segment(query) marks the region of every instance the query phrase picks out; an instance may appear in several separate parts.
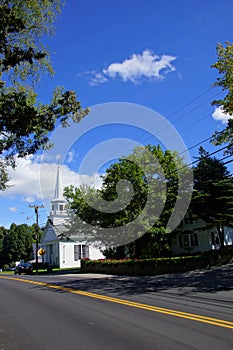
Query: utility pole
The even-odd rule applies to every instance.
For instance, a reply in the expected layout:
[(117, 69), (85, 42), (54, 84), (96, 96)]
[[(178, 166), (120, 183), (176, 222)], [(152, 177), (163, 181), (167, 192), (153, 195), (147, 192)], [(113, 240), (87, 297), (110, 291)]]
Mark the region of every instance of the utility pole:
[(38, 271), (38, 252), (39, 236), (39, 231), (38, 218), (38, 214), (39, 208), (44, 208), (44, 207), (42, 204), (41, 206), (37, 205), (29, 205), (29, 208), (34, 208), (36, 216), (36, 274)]

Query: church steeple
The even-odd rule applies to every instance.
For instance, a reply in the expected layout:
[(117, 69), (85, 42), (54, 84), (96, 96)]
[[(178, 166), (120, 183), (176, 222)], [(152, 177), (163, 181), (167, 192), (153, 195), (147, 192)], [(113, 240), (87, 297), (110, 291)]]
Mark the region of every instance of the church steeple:
[(60, 173), (60, 166), (58, 166), (57, 172), (56, 183), (55, 187), (54, 200), (56, 200), (60, 199), (64, 200), (63, 193), (62, 181)]
[(49, 218), (51, 222), (52, 220), (53, 225), (57, 225), (62, 224), (64, 223), (67, 216), (65, 208), (66, 202), (63, 196), (62, 178), (61, 177), (60, 170), (60, 166), (58, 166), (56, 179), (54, 197), (55, 198), (51, 201), (51, 205), (52, 209)]

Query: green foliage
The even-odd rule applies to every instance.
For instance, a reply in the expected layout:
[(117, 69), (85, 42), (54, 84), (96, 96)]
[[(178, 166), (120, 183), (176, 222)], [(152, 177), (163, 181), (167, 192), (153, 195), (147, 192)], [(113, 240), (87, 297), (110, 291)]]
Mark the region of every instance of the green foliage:
[(105, 259), (93, 260), (83, 259), (81, 263), (81, 267), (83, 271), (93, 272), (98, 273), (102, 272), (112, 274), (137, 275), (154, 275), (168, 273), (181, 272), (193, 270), (200, 268), (208, 268), (212, 266), (221, 265), (228, 263), (232, 263), (233, 259), (233, 247), (231, 246), (218, 251), (218, 250), (203, 253), (198, 255), (174, 257), (169, 258), (139, 259)]
[(5, 236), (7, 233), (7, 229), (6, 229), (2, 226), (0, 226), (0, 261), (1, 259), (1, 255), (3, 243), (3, 240)]
[(52, 73), (53, 70), (50, 64), (49, 52), (45, 47), (42, 40), (43, 36), (54, 33), (54, 23), (64, 4), (64, 0), (29, 0), (25, 1), (15, 0), (0, 0), (0, 49), (1, 57), (1, 73), (7, 72), (11, 74), (12, 81), (15, 83), (17, 77), (24, 81), (31, 77), (38, 79), (40, 75), (40, 71)]
[(0, 228), (0, 265), (2, 266), (5, 264), (11, 265), (13, 263), (22, 259), (26, 260), (30, 260), (32, 255), (32, 245), (34, 238), (35, 230), (35, 226), (29, 226), (25, 224), (20, 225), (12, 224), (10, 229)]
[[(108, 248), (119, 246), (119, 242), (134, 242), (126, 245), (125, 249), (118, 248), (116, 252), (119, 256), (127, 254), (133, 257), (141, 257), (166, 256), (170, 254), (170, 239), (165, 229), (172, 213), (178, 196), (178, 190), (179, 182), (182, 177), (181, 174), (187, 174), (188, 170), (179, 156), (174, 152), (167, 150), (164, 152), (160, 146), (154, 146), (148, 145), (144, 147), (136, 147), (131, 155), (120, 159), (117, 163), (112, 164), (103, 177), (102, 189), (98, 190), (86, 187), (76, 188), (72, 186), (65, 189), (65, 194), (71, 209), (74, 214), (72, 230), (66, 234), (72, 234), (72, 231), (84, 233), (86, 239), (91, 239), (100, 243)], [(127, 229), (127, 225), (135, 220), (138, 220), (136, 226), (131, 231)], [(150, 197), (150, 206), (146, 205)], [(122, 228), (118, 231), (114, 229)]]
[(227, 91), (226, 96), (222, 99), (218, 100), (214, 100), (212, 103), (213, 105), (222, 106), (225, 112), (231, 115), (233, 114), (233, 46), (230, 42), (226, 42), (225, 48), (220, 42), (217, 46), (217, 51), (218, 61), (210, 67), (216, 68), (221, 76), (217, 78), (217, 80), (214, 85), (220, 87), (223, 91)]
[(120, 265), (120, 264), (124, 265), (131, 266), (135, 265), (140, 266), (146, 265), (156, 267), (154, 266), (162, 265), (166, 265), (170, 264), (175, 265), (182, 263), (183, 265), (184, 261), (196, 260), (199, 259), (200, 255), (196, 255), (198, 256), (183, 256), (179, 257), (161, 258), (136, 259), (128, 258), (114, 259), (98, 259), (96, 260), (82, 259), (82, 268), (86, 265), (92, 265), (99, 264), (103, 266)]
[[(217, 53), (218, 59), (216, 63), (211, 66), (212, 68), (216, 68), (220, 75), (214, 85), (214, 86), (221, 87), (222, 91), (226, 91), (226, 94), (224, 98), (217, 100), (215, 100), (211, 103), (214, 105), (221, 106), (226, 113), (233, 115), (233, 46), (230, 42), (226, 42), (225, 47), (221, 44), (217, 44)], [(220, 145), (224, 143), (228, 143), (228, 152), (232, 153), (233, 149), (233, 120), (229, 119), (226, 127), (222, 132), (217, 132), (213, 135), (212, 142), (216, 145)]]
[(49, 140), (49, 133), (54, 130), (59, 121), (63, 126), (69, 126), (69, 118), (78, 123), (89, 111), (89, 109), (83, 110), (74, 91), (66, 91), (61, 87), (55, 89), (50, 103), (42, 104), (38, 102), (35, 88), (35, 84), (43, 73), (53, 74), (53, 70), (50, 63), (49, 51), (43, 45), (44, 36), (53, 32), (55, 19), (60, 12), (63, 5), (63, 0), (30, 0), (24, 1), (16, 0), (0, 1), (0, 190), (5, 190), (8, 179), (6, 166), (15, 166), (15, 157), (23, 157), (27, 155), (36, 153), (38, 150), (50, 147)]
[(233, 226), (233, 181), (232, 177), (224, 164), (220, 161), (218, 159), (209, 157), (208, 153), (201, 147), (198, 165), (194, 169), (194, 189), (192, 203), (192, 207), (194, 211), (208, 223), (214, 225), (218, 226), (221, 244), (223, 247), (224, 234), (223, 229), (224, 225)]

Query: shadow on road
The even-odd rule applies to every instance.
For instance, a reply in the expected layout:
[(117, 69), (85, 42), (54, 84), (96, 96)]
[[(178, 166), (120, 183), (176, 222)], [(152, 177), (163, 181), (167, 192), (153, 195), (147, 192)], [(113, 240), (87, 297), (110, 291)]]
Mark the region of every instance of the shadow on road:
[[(186, 295), (200, 293), (215, 293), (233, 290), (233, 264), (205, 270), (201, 270), (177, 274), (150, 276), (103, 276), (98, 278), (90, 274), (81, 275), (47, 276), (50, 282), (58, 285), (72, 288), (91, 292), (112, 295), (131, 295), (161, 292), (173, 292), (179, 295)], [(233, 302), (233, 293), (229, 293), (232, 295), (231, 300), (228, 299), (229, 302)]]

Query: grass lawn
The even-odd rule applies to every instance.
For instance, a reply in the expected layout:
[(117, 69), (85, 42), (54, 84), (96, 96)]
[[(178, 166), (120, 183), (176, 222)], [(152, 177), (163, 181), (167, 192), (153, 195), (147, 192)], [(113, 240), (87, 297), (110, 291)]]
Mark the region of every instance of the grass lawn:
[[(48, 272), (47, 269), (38, 269), (38, 272), (36, 273), (36, 271), (34, 268), (33, 273), (33, 274), (41, 274), (54, 273), (64, 272), (65, 273), (76, 273), (80, 272), (80, 269), (78, 268), (66, 268), (62, 269), (58, 268), (53, 268), (52, 271)], [(6, 270), (8, 271), (4, 271), (0, 272), (0, 274), (10, 275), (14, 275), (14, 271)]]
[(14, 271), (4, 271), (0, 272), (0, 274), (13, 275), (14, 275)]

